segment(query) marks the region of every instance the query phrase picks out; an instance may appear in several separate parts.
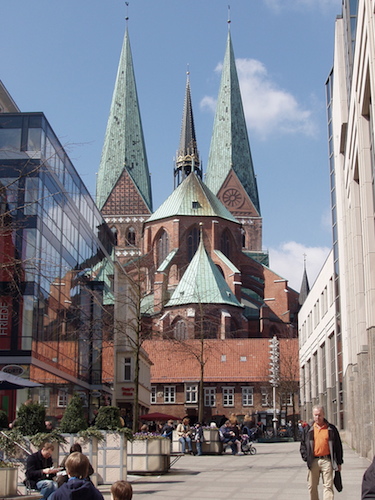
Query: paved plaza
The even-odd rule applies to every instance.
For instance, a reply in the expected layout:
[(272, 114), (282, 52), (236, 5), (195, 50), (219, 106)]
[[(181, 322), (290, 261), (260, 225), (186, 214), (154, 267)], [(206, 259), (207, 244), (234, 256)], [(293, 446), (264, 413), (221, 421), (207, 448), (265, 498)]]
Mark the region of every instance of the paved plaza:
[[(217, 456), (184, 456), (175, 464), (167, 474), (155, 476), (128, 476), (128, 480), (132, 483), (134, 493), (133, 497), (137, 500), (144, 500), (152, 498), (167, 499), (193, 499), (197, 500), (216, 499), (291, 500), (308, 500), (308, 495), (306, 483), (307, 473), (307, 467), (300, 457), (299, 450), (299, 443), (255, 443), (258, 453), (254, 456), (233, 456), (229, 454)], [(355, 500), (360, 498), (362, 475), (370, 463), (367, 459), (361, 458), (352, 450), (344, 445), (344, 464), (342, 472), (344, 489), (341, 493), (335, 492), (335, 500)], [(104, 495), (106, 500), (110, 498), (109, 485), (104, 485), (99, 487)]]

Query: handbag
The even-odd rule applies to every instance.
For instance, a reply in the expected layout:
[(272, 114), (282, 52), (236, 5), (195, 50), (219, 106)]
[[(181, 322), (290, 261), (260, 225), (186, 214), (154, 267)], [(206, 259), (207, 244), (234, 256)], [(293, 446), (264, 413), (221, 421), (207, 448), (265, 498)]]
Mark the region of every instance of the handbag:
[(338, 471), (339, 470), (335, 471), (334, 480), (334, 485), (337, 491), (340, 492), (343, 490), (342, 480), (341, 473), (342, 472)]

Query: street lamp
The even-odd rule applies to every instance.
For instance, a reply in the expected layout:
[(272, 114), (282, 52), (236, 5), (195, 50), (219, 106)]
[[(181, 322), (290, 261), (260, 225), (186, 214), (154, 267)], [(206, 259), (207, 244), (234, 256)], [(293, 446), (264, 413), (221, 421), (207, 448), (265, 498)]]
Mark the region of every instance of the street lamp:
[(270, 352), (269, 350), (270, 358), (270, 367), (269, 371), (270, 371), (269, 379), (273, 389), (273, 424), (274, 436), (278, 435), (277, 434), (277, 427), (276, 404), (276, 387), (278, 386), (279, 382), (279, 342), (275, 334), (272, 339), (269, 340), (270, 346)]

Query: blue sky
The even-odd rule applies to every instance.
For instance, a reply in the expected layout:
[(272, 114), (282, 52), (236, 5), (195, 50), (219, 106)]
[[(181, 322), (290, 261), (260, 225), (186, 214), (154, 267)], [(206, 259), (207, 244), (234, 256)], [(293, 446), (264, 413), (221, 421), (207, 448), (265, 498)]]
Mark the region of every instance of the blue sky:
[[(207, 163), (214, 116), (214, 107), (220, 83), (220, 66), (224, 56), (228, 26), (228, 0), (130, 0), (128, 8), (121, 0), (2, 0), (3, 23), (0, 32), (1, 79), (22, 111), (43, 111), (91, 193), (95, 194), (95, 184), (125, 27), (125, 15), (129, 16), (128, 26), (153, 191), (154, 210), (158, 207), (173, 190), (173, 160), (179, 142), (187, 68), (189, 72), (198, 145), (204, 169)], [(327, 255), (331, 244), (326, 112), (324, 85), (333, 63), (334, 22), (341, 9), (341, 0), (232, 0), (230, 4), (231, 34), (239, 75), (255, 170), (257, 176), (263, 222), (263, 247), (270, 252), (270, 267), (288, 280), (291, 286), (299, 290), (303, 269), (303, 255), (307, 254), (307, 270), (312, 283)]]

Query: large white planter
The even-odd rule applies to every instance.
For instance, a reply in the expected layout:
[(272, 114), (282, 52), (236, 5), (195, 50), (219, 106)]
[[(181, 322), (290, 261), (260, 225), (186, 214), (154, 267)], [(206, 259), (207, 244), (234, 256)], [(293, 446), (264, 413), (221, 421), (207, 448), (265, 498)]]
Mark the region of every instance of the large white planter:
[(149, 438), (136, 440), (127, 443), (127, 466), (128, 472), (141, 474), (142, 473), (160, 473), (167, 472), (170, 467), (170, 440), (166, 438)]
[(59, 455), (57, 460), (56, 465), (60, 464), (65, 456), (69, 454), (70, 448), (74, 443), (79, 443), (82, 448), (82, 453), (87, 456), (94, 470), (94, 472), (90, 477), (91, 480), (96, 487), (98, 484), (98, 442), (97, 438), (92, 438), (86, 441), (79, 437), (75, 434), (63, 434), (67, 442), (66, 444), (62, 443), (59, 447)]
[[(220, 440), (219, 435), (219, 430), (216, 428), (203, 428), (204, 437), (205, 441), (203, 442), (202, 449), (203, 454), (222, 454), (223, 450), (223, 444)], [(174, 453), (181, 452), (181, 445), (176, 431), (173, 431), (173, 439), (172, 448)], [(193, 441), (192, 443), (193, 451), (196, 452), (196, 443)]]
[(18, 468), (0, 468), (0, 497), (16, 496), (17, 494)]
[(91, 477), (95, 485), (100, 484), (111, 484), (118, 480), (126, 480), (127, 476), (127, 469), (126, 454), (127, 450), (126, 445), (127, 440), (122, 434), (106, 431), (101, 431), (106, 438), (100, 442), (95, 438), (91, 438), (87, 442), (75, 434), (68, 434), (64, 436), (68, 442), (66, 445), (60, 445), (59, 455), (59, 459), (58, 463), (60, 463), (65, 455), (69, 453), (69, 449), (72, 444), (77, 442), (81, 444), (83, 453), (89, 458), (90, 462), (94, 469), (94, 473)]

